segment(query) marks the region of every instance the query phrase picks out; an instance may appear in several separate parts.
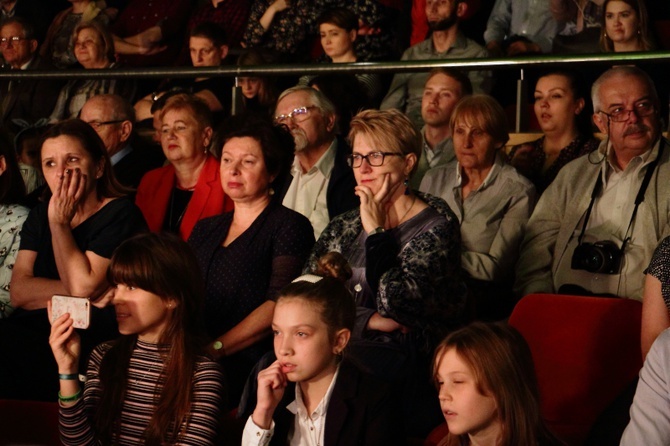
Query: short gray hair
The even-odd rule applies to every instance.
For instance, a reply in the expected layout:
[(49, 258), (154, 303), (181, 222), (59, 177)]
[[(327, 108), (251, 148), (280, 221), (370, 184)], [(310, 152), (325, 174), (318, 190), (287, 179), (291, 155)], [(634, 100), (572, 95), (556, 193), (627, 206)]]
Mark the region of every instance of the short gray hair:
[(309, 97), (311, 104), (308, 105), (318, 107), (326, 117), (337, 116), (337, 111), (335, 105), (320, 91), (308, 86), (294, 86), (283, 91), (277, 100), (277, 104), (285, 97), (293, 93), (300, 92), (305, 92)]
[(601, 104), (600, 91), (603, 84), (613, 78), (618, 77), (634, 77), (640, 80), (646, 84), (655, 107), (658, 110), (660, 103), (657, 91), (654, 82), (646, 72), (635, 66), (629, 65), (627, 66), (617, 66), (608, 70), (599, 77), (594, 83), (591, 90), (591, 94), (594, 112), (602, 111), (601, 108)]

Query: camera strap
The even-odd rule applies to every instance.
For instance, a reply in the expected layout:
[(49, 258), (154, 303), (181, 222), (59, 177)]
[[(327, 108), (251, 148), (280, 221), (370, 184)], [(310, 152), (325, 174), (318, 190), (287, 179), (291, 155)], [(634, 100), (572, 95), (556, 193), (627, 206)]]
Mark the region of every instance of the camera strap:
[[(635, 199), (633, 212), (626, 231), (623, 238), (623, 242), (619, 252), (623, 255), (626, 245), (630, 238), (628, 234), (635, 219), (638, 207), (644, 200), (645, 194), (653, 174), (659, 162), (664, 150), (665, 140), (661, 137), (658, 154), (657, 156), (648, 166), (638, 192)], [(596, 199), (602, 188), (602, 172), (599, 172), (592, 192), (590, 201), (578, 240), (578, 245), (581, 245), (590, 216)], [(607, 162), (606, 157), (603, 162)]]

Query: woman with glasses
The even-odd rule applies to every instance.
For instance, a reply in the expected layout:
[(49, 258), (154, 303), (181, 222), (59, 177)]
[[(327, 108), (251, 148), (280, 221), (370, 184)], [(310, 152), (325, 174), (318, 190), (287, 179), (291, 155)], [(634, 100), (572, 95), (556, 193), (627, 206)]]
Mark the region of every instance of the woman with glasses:
[[(317, 270), (317, 260), (330, 251), (340, 252), (349, 262), (354, 274), (346, 283), (358, 306), (353, 348), (370, 367), (383, 374), (400, 373), (392, 378), (407, 378), (404, 389), (410, 401), (406, 407), (417, 409), (408, 419), (409, 434), (422, 435), (433, 426), (439, 423), (441, 415), (427, 378), (419, 371), (427, 370), (432, 349), (446, 333), (464, 322), (466, 306), (466, 291), (460, 267), (460, 238), (457, 218), (442, 199), (410, 190), (409, 180), (416, 168), (421, 151), (421, 136), (407, 117), (397, 110), (365, 110), (353, 118), (349, 135), (353, 150), (350, 161), (357, 184), (355, 191), (360, 200), (360, 207), (334, 218), (326, 228), (317, 242), (305, 269), (306, 274)], [(381, 345), (396, 345), (398, 355), (379, 355)], [(402, 364), (398, 361), (410, 357), (417, 358)]]
[[(67, 82), (61, 90), (55, 106), (50, 118), (50, 122), (57, 122), (61, 120), (78, 117), (82, 107), (87, 100), (93, 96), (101, 94), (116, 94), (132, 101), (135, 95), (136, 89), (135, 80), (102, 79), (95, 78), (91, 79), (73, 79)], [(72, 35), (72, 42), (77, 62), (85, 69), (112, 69), (116, 67), (116, 59), (114, 43), (112, 38), (105, 26), (96, 21), (77, 24)]]
[(512, 285), (513, 271), (525, 225), (530, 217), (536, 201), (535, 187), (511, 166), (506, 164), (500, 151), (508, 140), (507, 123), (504, 111), (494, 98), (484, 95), (475, 95), (461, 100), (454, 109), (450, 123), (454, 145), (456, 160), (427, 172), (420, 186), (420, 190), (442, 197), (459, 218), (462, 243), (461, 261), (470, 293), (475, 299), (476, 314), (479, 319), (498, 320), (508, 316), (513, 306)]
[(178, 94), (169, 98), (160, 112), (160, 140), (163, 152), (170, 164), (148, 172), (143, 177), (137, 190), (136, 203), (142, 211), (151, 231), (156, 232), (165, 231), (178, 234), (184, 240), (188, 239), (194, 226), (198, 220), (232, 209), (233, 204), (220, 187), (218, 160), (208, 151), (213, 131), (211, 125), (211, 112), (204, 101), (192, 95)]
[(220, 173), (220, 187), (234, 203), (234, 211), (202, 220), (195, 227), (189, 241), (199, 261), (206, 287), (205, 308), (205, 326), (210, 339), (208, 347), (211, 356), (223, 364), (228, 384), (229, 400), (234, 408), (239, 401), (246, 380), (252, 368), (265, 353), (272, 348), (270, 327), (276, 299), (280, 290), (298, 276), (314, 243), (313, 229), (306, 217), (283, 206), (273, 195), (274, 180), (290, 166), (293, 143), (291, 136), (283, 127), (274, 127), (269, 120), (260, 117), (240, 116), (227, 123), (232, 130), (224, 134), (221, 152)]

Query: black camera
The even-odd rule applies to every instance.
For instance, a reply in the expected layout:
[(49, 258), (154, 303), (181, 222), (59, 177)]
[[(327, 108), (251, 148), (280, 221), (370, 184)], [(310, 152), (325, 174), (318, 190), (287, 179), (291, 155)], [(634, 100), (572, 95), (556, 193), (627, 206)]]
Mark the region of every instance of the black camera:
[(582, 243), (575, 248), (571, 261), (571, 268), (578, 270), (585, 270), (592, 273), (613, 274), (618, 274), (620, 269), (622, 254), (618, 246), (613, 241), (599, 241), (595, 243)]

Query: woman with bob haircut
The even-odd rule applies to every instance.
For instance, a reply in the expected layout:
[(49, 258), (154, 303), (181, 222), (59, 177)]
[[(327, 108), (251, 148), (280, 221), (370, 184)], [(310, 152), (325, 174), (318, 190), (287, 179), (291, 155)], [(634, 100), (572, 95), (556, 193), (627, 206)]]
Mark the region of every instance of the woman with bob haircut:
[(210, 110), (203, 100), (193, 95), (181, 93), (168, 98), (159, 113), (161, 124), (159, 129), (161, 146), (169, 164), (146, 173), (137, 188), (136, 203), (146, 219), (151, 232), (165, 231), (179, 234), (183, 240), (187, 241), (197, 221), (232, 209), (233, 204), (221, 188), (218, 160), (210, 153), (209, 148), (213, 133)]
[[(19, 398), (53, 400), (56, 390), (56, 366), (47, 344), (49, 325), (46, 314), (47, 303), (54, 294), (86, 297), (95, 300), (109, 288), (105, 275), (113, 251), (121, 242), (135, 234), (146, 231), (146, 224), (139, 209), (126, 196), (127, 192), (114, 177), (108, 154), (101, 139), (92, 127), (81, 120), (74, 119), (61, 122), (48, 130), (42, 138), (40, 156), (45, 179), (52, 195), (49, 200), (32, 209), (22, 229), (20, 247), (12, 274), (10, 298), (15, 311), (0, 327), (0, 350), (5, 360), (0, 363), (0, 395), (14, 395)], [(86, 358), (92, 347), (117, 335), (113, 314), (108, 310), (93, 307), (91, 327), (82, 333), (82, 357)]]
[(115, 310), (121, 338), (97, 346), (91, 354), (83, 393), (78, 379), (79, 367), (80, 339), (69, 314), (64, 314), (52, 322), (50, 344), (59, 369), (60, 432), (64, 445), (129, 443), (149, 445), (214, 445), (218, 431), (220, 408), (222, 404), (223, 376), (217, 364), (204, 356), (200, 319), (203, 299), (203, 287), (195, 257), (187, 244), (174, 235), (149, 233), (136, 236), (122, 243), (115, 251), (107, 272), (107, 279), (114, 289), (110, 299)]
[(213, 358), (221, 362), (226, 372), (230, 402), (234, 404), (238, 402), (250, 370), (270, 347), (268, 340), (275, 303), (279, 291), (299, 274), (314, 243), (313, 229), (306, 217), (282, 205), (273, 195), (274, 181), (287, 174), (292, 157), (293, 139), (284, 127), (274, 127), (268, 119), (241, 116), (227, 123), (232, 130), (223, 136), (221, 153), (219, 186), (234, 203), (233, 211), (198, 221), (188, 241), (195, 251), (205, 283), (205, 325), (209, 339), (208, 349)]
[[(352, 118), (349, 136), (353, 151), (349, 158), (357, 184), (354, 191), (360, 199), (360, 206), (332, 219), (319, 238), (305, 268), (304, 273), (316, 271), (319, 259), (330, 251), (340, 252), (352, 267), (353, 275), (346, 283), (358, 306), (356, 327), (352, 337), (352, 345), (370, 344), (374, 353), (376, 343), (393, 344), (401, 351), (417, 356), (417, 361), (409, 361), (406, 368), (398, 364), (390, 370), (384, 362), (396, 363), (397, 358), (382, 358), (379, 362), (364, 353), (362, 360), (375, 362), (368, 365), (381, 373), (412, 372), (427, 367), (433, 347), (446, 333), (462, 324), (465, 320), (466, 296), (460, 265), (460, 237), (457, 218), (442, 199), (411, 190), (409, 180), (416, 168), (421, 151), (421, 136), (407, 117), (397, 110), (365, 110)], [(420, 410), (432, 411), (434, 396), (428, 382), (418, 376), (407, 379), (405, 384), (413, 388), (408, 393), (417, 405), (408, 427), (417, 429), (409, 435), (424, 435), (439, 415), (437, 408), (424, 416)]]
[(450, 122), (456, 160), (428, 171), (421, 182), (420, 190), (443, 198), (458, 217), (462, 242), (461, 260), (463, 269), (467, 275), (467, 285), (475, 300), (477, 317), (489, 320), (498, 320), (508, 316), (513, 306), (512, 286), (513, 268), (515, 264), (524, 229), (536, 203), (535, 187), (512, 167), (506, 163), (501, 151), (508, 139), (507, 122), (504, 111), (495, 99), (486, 95), (475, 95), (461, 99), (452, 113)]
[(433, 367), (434, 380), (438, 389), (440, 404), (450, 432), (439, 445), (444, 446), (460, 446), (476, 444), (480, 446), (514, 446), (523, 445), (546, 446), (558, 446), (562, 444), (548, 429), (541, 417), (538, 387), (531, 352), (524, 338), (516, 329), (501, 323), (496, 324), (477, 322), (450, 334), (439, 344), (435, 352)]
[[(125, 98), (132, 102), (136, 91), (136, 82), (132, 80), (103, 79), (96, 78), (92, 79), (73, 79), (67, 82), (61, 90), (55, 106), (50, 118), (51, 123), (78, 117), (81, 109), (88, 99), (99, 94), (116, 94)], [(113, 38), (105, 26), (98, 21), (80, 22), (75, 28), (72, 35), (72, 43), (77, 61), (84, 69), (113, 69), (117, 67), (115, 50)]]

